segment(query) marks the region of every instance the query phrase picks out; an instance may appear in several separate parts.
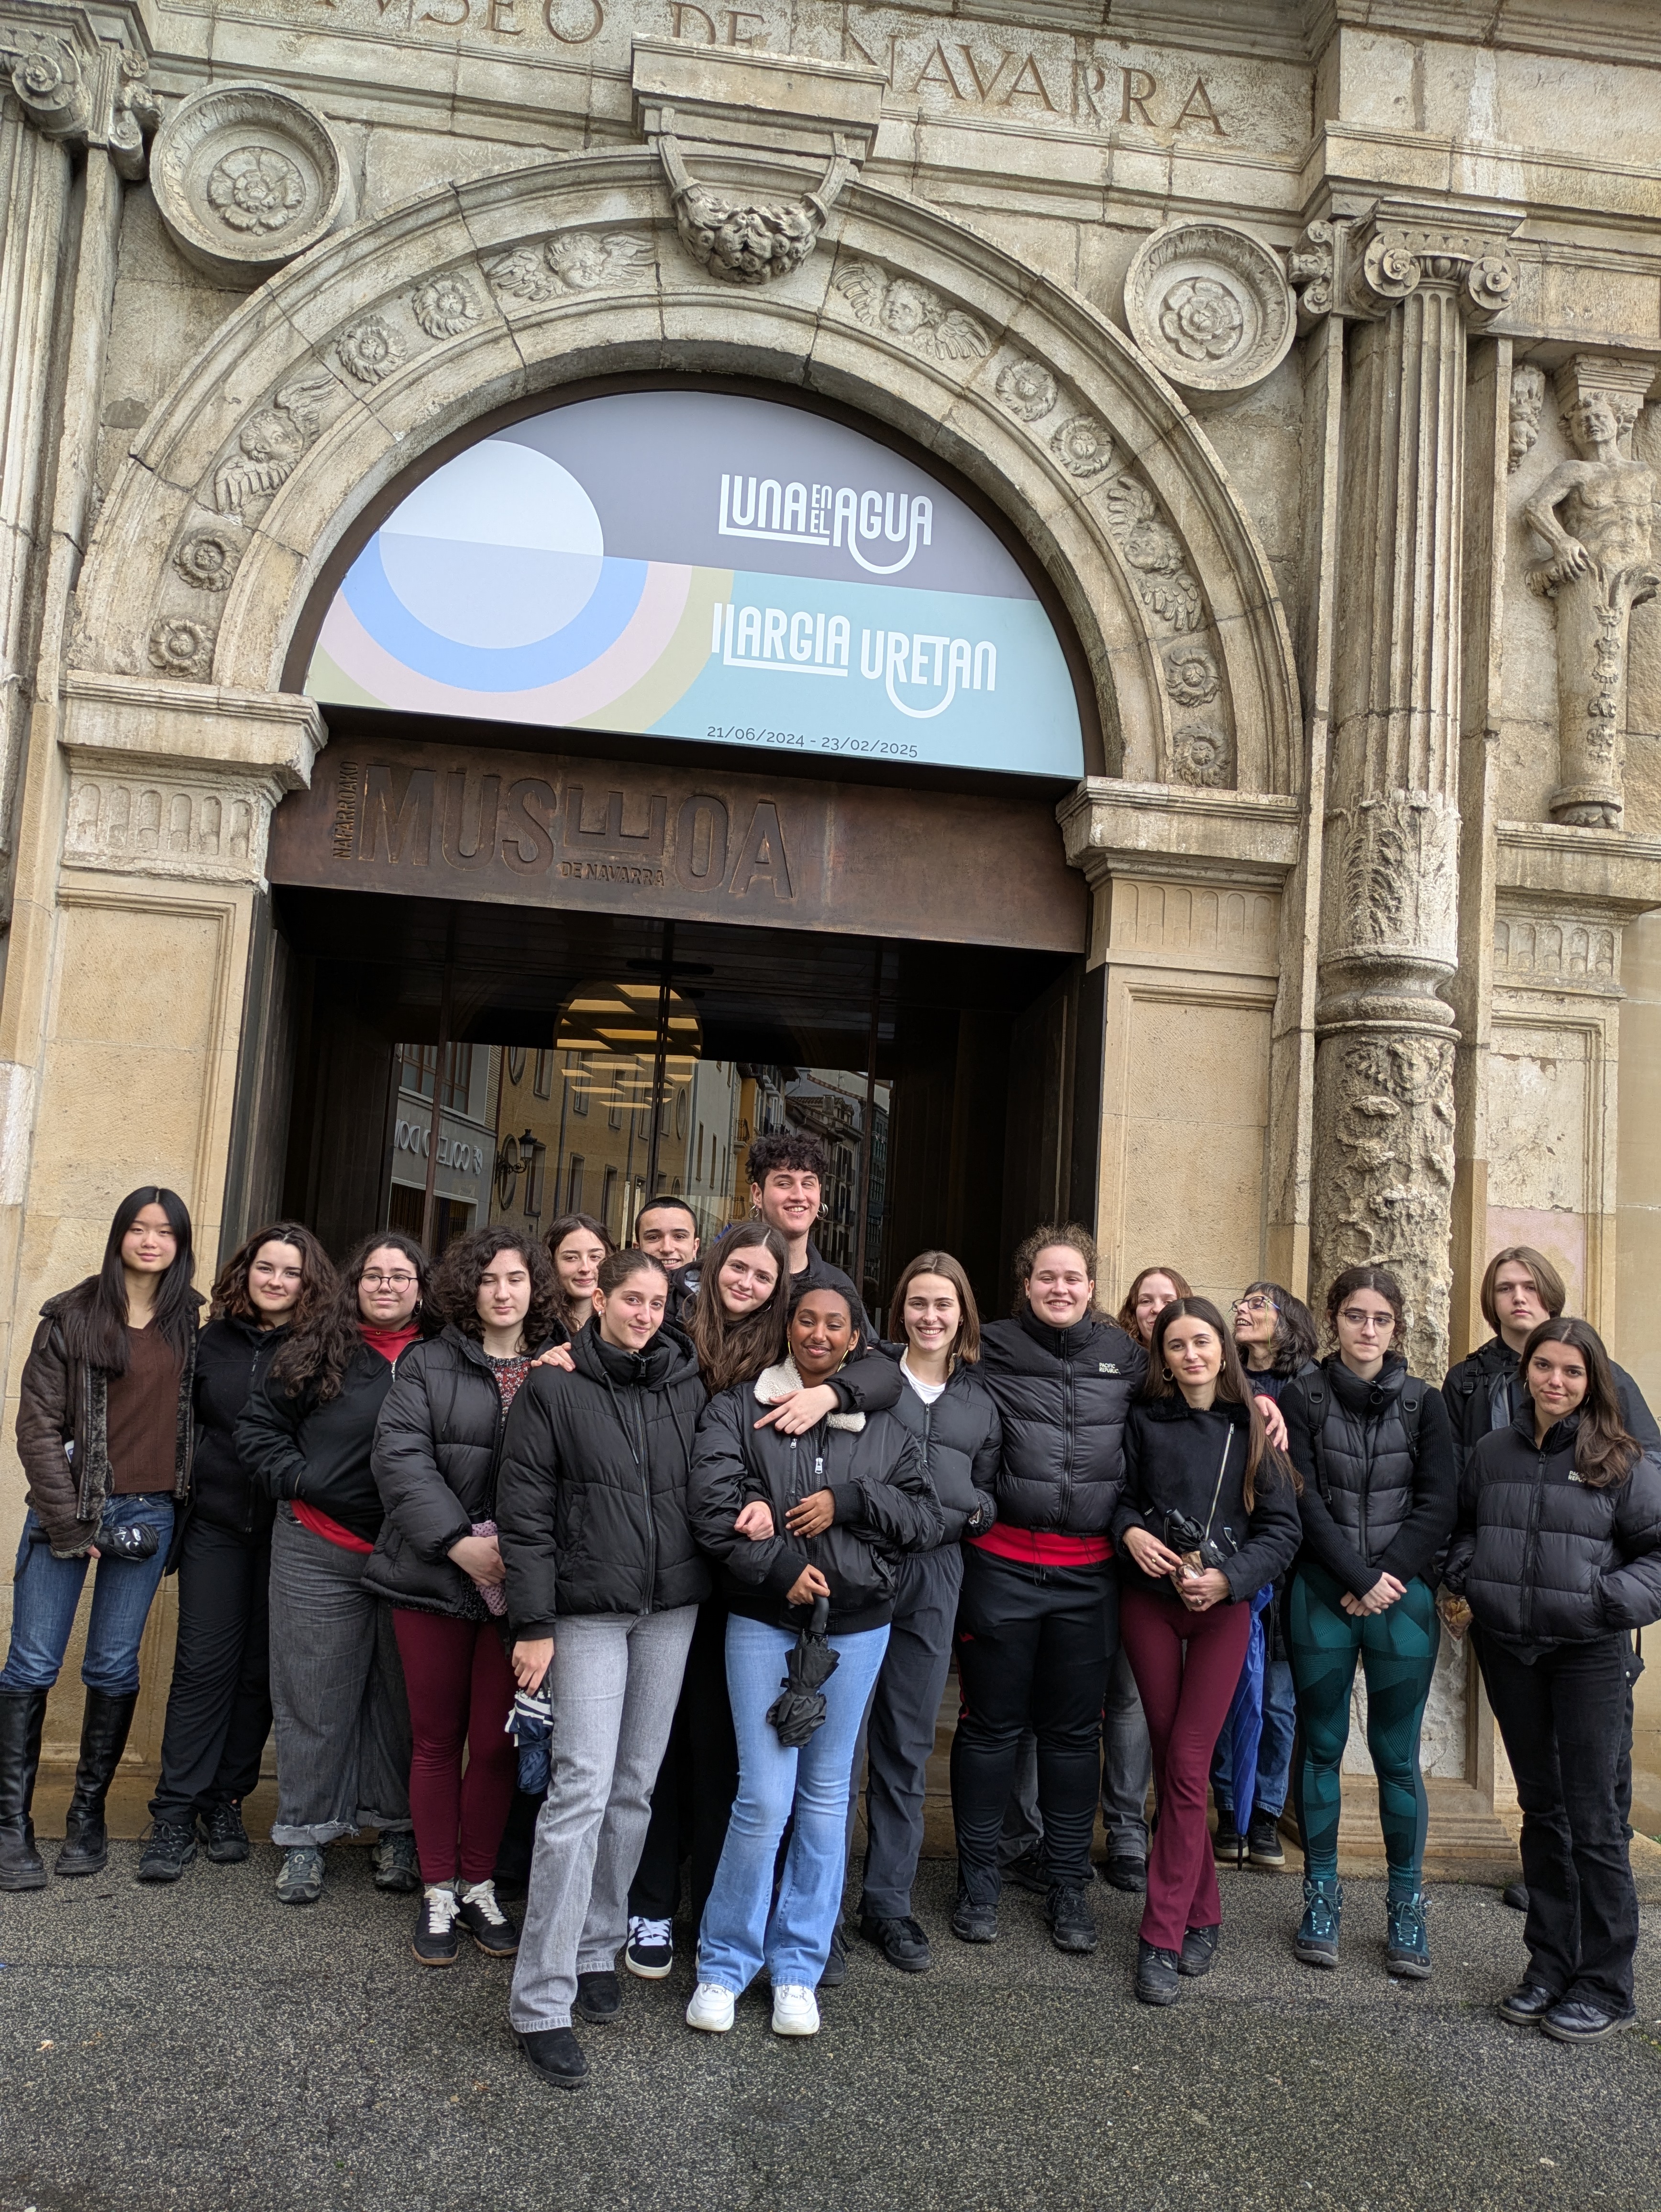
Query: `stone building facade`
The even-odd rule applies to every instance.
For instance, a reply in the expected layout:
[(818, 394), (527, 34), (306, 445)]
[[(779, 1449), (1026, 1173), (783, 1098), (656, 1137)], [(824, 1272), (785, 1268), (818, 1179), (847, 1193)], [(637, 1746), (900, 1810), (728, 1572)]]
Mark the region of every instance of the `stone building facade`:
[[(395, 489), (487, 417), (603, 379), (737, 378), (857, 416), (973, 489), (1044, 579), (1100, 737), (1092, 770), (1056, 806), (1056, 852), (1089, 886), (1083, 969), (1098, 994), (1080, 1128), (1110, 1285), (1167, 1253), (1219, 1289), (1263, 1273), (1302, 1286), (1358, 1258), (1386, 1260), (1409, 1286), (1414, 1364), (1433, 1375), (1483, 1334), (1475, 1291), (1488, 1252), (1511, 1240), (1544, 1246), (1646, 1388), (1661, 1390), (1661, 1149), (1650, 1085), (1661, 1058), (1661, 19), (1640, 0), (983, 0), (953, 9), (835, 0), (0, 0), (0, 829), (6, 963), (0, 1012), (0, 1206), (13, 1394), (40, 1299), (88, 1269), (121, 1192), (160, 1179), (187, 1195), (209, 1261), (279, 1193), (264, 1158), (285, 1111), (268, 851), (274, 811), (311, 783), (330, 729), (302, 683), (319, 605)], [(1494, 1732), (1455, 1653), (1432, 1711), (1437, 1839), (1445, 1856), (1496, 1849)]]

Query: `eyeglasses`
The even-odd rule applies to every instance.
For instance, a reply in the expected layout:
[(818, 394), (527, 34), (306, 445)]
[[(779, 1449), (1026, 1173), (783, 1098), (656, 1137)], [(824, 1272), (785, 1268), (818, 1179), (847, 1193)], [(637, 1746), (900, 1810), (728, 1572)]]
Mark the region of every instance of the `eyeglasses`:
[(1381, 1316), (1359, 1309), (1347, 1308), (1341, 1312), (1340, 1318), (1357, 1331), (1376, 1331), (1391, 1328), (1394, 1325), (1394, 1316), (1389, 1314)]
[(1234, 1303), (1234, 1311), (1256, 1316), (1279, 1312), (1280, 1309), (1271, 1301), (1261, 1296), (1238, 1297)]
[(360, 1278), (360, 1284), (373, 1290), (385, 1288), (400, 1291), (405, 1291), (417, 1282), (417, 1278), (414, 1273), (407, 1272), (384, 1273), (378, 1272), (366, 1272)]

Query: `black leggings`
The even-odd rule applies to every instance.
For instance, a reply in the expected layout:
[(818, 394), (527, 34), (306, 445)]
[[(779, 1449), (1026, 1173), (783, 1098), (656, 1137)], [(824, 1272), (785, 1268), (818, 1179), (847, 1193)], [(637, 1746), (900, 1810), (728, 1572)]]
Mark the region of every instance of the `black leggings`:
[(158, 1786), (149, 1808), (153, 1819), (183, 1824), (219, 1801), (241, 1801), (258, 1784), (261, 1755), (271, 1727), (268, 1651), (269, 1536), (247, 1540), (193, 1516), (183, 1535), (179, 1570), (179, 1620), (174, 1664), (165, 1720)]
[(672, 1730), (655, 1784), (646, 1843), (629, 1893), (629, 1916), (672, 1921), (679, 1901), (682, 1859), (690, 1859), (691, 1916), (694, 1928), (700, 1924), (721, 1852), (739, 1779), (737, 1747), (727, 1689), (725, 1656), (727, 1606), (718, 1596), (700, 1606)]
[(1110, 1664), (1117, 1650), (1117, 1585), (1110, 1563), (1077, 1568), (1036, 1568), (1012, 1562), (968, 1546), (955, 1641), (962, 1701), (950, 1762), (960, 1876), (975, 1902), (995, 1900), (1000, 1884), (998, 1844), (1015, 1778), (1020, 1734), (1029, 1724), (1036, 1733), (1039, 1804), (1045, 1858), (1053, 1881), (1082, 1884), (1089, 1876), (1089, 1854), (1100, 1779), (1099, 1735)]

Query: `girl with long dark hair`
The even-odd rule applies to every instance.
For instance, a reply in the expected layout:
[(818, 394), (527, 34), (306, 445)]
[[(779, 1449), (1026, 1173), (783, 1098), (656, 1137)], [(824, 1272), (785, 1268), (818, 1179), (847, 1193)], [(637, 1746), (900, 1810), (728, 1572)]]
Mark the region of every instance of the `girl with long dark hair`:
[(198, 1340), (194, 1391), (196, 1444), (190, 1502), (178, 1545), (178, 1632), (150, 1832), (137, 1869), (141, 1881), (173, 1881), (196, 1859), (199, 1838), (209, 1859), (222, 1864), (245, 1862), (251, 1848), (240, 1808), (259, 1778), (260, 1759), (271, 1727), (268, 1614), (272, 1503), (264, 1484), (235, 1450), (234, 1430), (249, 1395), (291, 1332), (314, 1325), (337, 1291), (335, 1272), (318, 1240), (299, 1223), (280, 1220), (254, 1232), (229, 1259), (212, 1287), (211, 1317)]
[[(665, 1979), (673, 1967), (673, 1917), (679, 1902), (682, 1859), (687, 1859), (692, 1925), (700, 1922), (721, 1852), (738, 1780), (738, 1759), (725, 1671), (726, 1603), (717, 1591), (700, 1604), (672, 1730), (654, 1789), (650, 1824), (630, 1891), (625, 1967), (642, 1979)], [(704, 1389), (712, 1395), (749, 1382), (782, 1358), (789, 1285), (788, 1249), (780, 1233), (758, 1219), (728, 1230), (704, 1265), (681, 1327), (695, 1353)]]
[(1391, 1974), (1422, 1979), (1432, 1972), (1421, 1884), (1427, 1803), (1421, 1768), (1420, 1736), (1440, 1640), (1434, 1597), (1438, 1559), (1453, 1528), (1457, 1489), (1449, 1420), (1440, 1391), (1409, 1372), (1399, 1350), (1406, 1326), (1402, 1289), (1389, 1271), (1364, 1264), (1341, 1273), (1326, 1295), (1326, 1322), (1337, 1349), (1281, 1394), (1293, 1458), (1302, 1477), (1303, 1544), (1288, 1595), (1289, 1632), (1301, 1747), (1293, 1777), (1305, 1858), (1305, 1912), (1293, 1947), (1303, 1962), (1327, 1969), (1337, 1965), (1343, 1894), (1336, 1875), (1342, 1761), (1350, 1729), (1352, 1686), (1358, 1660), (1367, 1684), (1367, 1744), (1378, 1779), (1379, 1814), (1388, 1867), (1385, 1958)]
[(130, 1193), (116, 1209), (99, 1272), (47, 1301), (21, 1376), (15, 1436), (29, 1498), (16, 1561), (9, 1653), (0, 1677), (0, 1890), (42, 1887), (48, 1875), (34, 1844), (31, 1810), (46, 1698), (62, 1666), (89, 1559), (98, 1563), (82, 1669), (85, 1698), (79, 1760), (57, 1874), (94, 1875), (108, 1858), (104, 1805), (137, 1703), (139, 1643), (171, 1545), (176, 1507), (187, 1497), (193, 1441), (192, 1398), (200, 1296), (192, 1286), (192, 1223), (182, 1198), (168, 1188), (149, 1186)]
[(1530, 1960), (1521, 1984), (1499, 2002), (1501, 2017), (1568, 2043), (1592, 2042), (1634, 2023), (1633, 1964), (1640, 1923), (1618, 1776), (1629, 1746), (1628, 1634), (1661, 1619), (1661, 1459), (1642, 1449), (1624, 1422), (1618, 1381), (1597, 1333), (1585, 1321), (1555, 1318), (1535, 1328), (1519, 1355), (1523, 1396), (1510, 1426), (1482, 1434), (1467, 1458), (1460, 1486), (1457, 1528), (1444, 1571), (1447, 1586), (1469, 1606), (1472, 1642), (1513, 1771), (1523, 1814), (1521, 1850), (1529, 1901), (1524, 1934)]
[(618, 1249), (604, 1223), (589, 1214), (573, 1211), (556, 1218), (547, 1231), (544, 1243), (556, 1275), (557, 1316), (563, 1332), (560, 1342), (575, 1337), (589, 1320), (593, 1309), (593, 1296), (601, 1263)]
[(506, 1728), (516, 1688), (505, 1644), (504, 1569), (495, 1526), (496, 1481), (508, 1413), (534, 1358), (556, 1339), (559, 1291), (545, 1247), (502, 1225), (460, 1237), (435, 1270), (430, 1304), (443, 1331), (406, 1352), (379, 1415), (371, 1465), (386, 1515), (363, 1579), (363, 1589), (390, 1602), (409, 1699), (413, 1742), (409, 1794), (424, 1893), (411, 1948), (421, 1963), (441, 1967), (454, 1962), (461, 1928), (489, 1954), (510, 1956), (518, 1936), (496, 1902), (492, 1877), (515, 1784), (516, 1757)]
[(271, 1689), (277, 1743), (278, 1808), (271, 1839), (284, 1850), (276, 1893), (285, 1904), (310, 1905), (321, 1894), (327, 1844), (366, 1826), (377, 1829), (375, 1887), (405, 1895), (419, 1887), (408, 1793), (411, 1742), (408, 1705), (390, 1611), (363, 1583), (385, 1513), (371, 1465), (376, 1423), (404, 1353), (439, 1325), (424, 1310), (429, 1263), (419, 1244), (388, 1229), (365, 1239), (343, 1268), (335, 1297), (278, 1350), (237, 1424), (234, 1445), (277, 1500), (271, 1585)]
[(1208, 1972), (1220, 1934), (1221, 1904), (1206, 1822), (1207, 1777), (1213, 1749), (1234, 1694), (1251, 1628), (1253, 1596), (1291, 1563), (1299, 1539), (1295, 1475), (1268, 1441), (1262, 1409), (1250, 1387), (1223, 1316), (1208, 1299), (1189, 1297), (1166, 1304), (1155, 1320), (1147, 1377), (1124, 1429), (1124, 1485), (1112, 1523), (1123, 1554), (1120, 1625), (1150, 1729), (1159, 1817), (1150, 1854), (1135, 1990), (1145, 2003), (1175, 2002), (1182, 1978)]

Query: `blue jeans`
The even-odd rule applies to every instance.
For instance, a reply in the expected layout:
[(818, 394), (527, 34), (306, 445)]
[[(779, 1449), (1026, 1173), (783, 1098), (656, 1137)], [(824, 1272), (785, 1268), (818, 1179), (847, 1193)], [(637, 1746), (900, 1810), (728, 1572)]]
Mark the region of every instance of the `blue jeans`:
[[(840, 1662), (824, 1686), (827, 1717), (801, 1750), (785, 1748), (765, 1716), (781, 1688), (795, 1634), (734, 1613), (727, 1626), (727, 1672), (739, 1759), (739, 1786), (699, 1936), (697, 1978), (739, 1995), (764, 1966), (774, 1986), (815, 1987), (824, 1967), (841, 1905), (846, 1873), (845, 1824), (855, 1745), (889, 1640), (888, 1627), (828, 1639)], [(773, 1879), (780, 1839), (794, 1813), (792, 1836), (776, 1902)]]
[(15, 1567), (10, 1646), (5, 1668), (0, 1672), (0, 1692), (23, 1692), (52, 1688), (61, 1669), (88, 1565), (97, 1567), (81, 1674), (85, 1687), (116, 1697), (139, 1690), (138, 1650), (149, 1612), (166, 1566), (173, 1522), (173, 1500), (167, 1495), (111, 1496), (102, 1518), (114, 1527), (149, 1522), (158, 1531), (158, 1550), (146, 1560), (56, 1559), (44, 1536), (33, 1541), (40, 1523), (33, 1508), (27, 1513)]
[[(1265, 1665), (1262, 1739), (1259, 1747), (1255, 1806), (1277, 1819), (1284, 1808), (1289, 1786), (1296, 1720), (1294, 1687), (1290, 1661), (1270, 1658)], [(1220, 1811), (1234, 1811), (1232, 1780), (1232, 1748), (1226, 1723), (1210, 1766), (1212, 1790)], [(1254, 1808), (1247, 1807), (1244, 1812), (1249, 1825)]]

